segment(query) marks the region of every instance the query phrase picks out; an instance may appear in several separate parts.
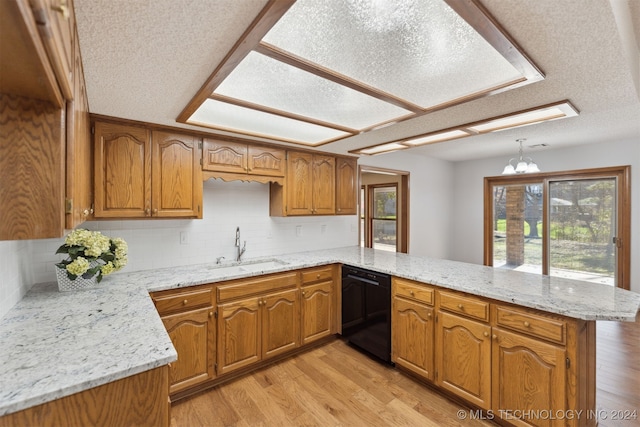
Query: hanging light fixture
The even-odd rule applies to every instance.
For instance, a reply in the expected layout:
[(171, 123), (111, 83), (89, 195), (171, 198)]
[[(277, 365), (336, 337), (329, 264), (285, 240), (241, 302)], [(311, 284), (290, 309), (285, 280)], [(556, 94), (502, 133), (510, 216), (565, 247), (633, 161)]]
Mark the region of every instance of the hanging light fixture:
[(512, 158), (505, 167), (502, 173), (504, 175), (516, 174), (521, 173), (533, 173), (540, 172), (540, 170), (535, 162), (529, 157), (523, 157), (523, 148), (522, 143), (527, 140), (523, 138), (515, 141), (519, 143), (519, 155), (518, 159)]

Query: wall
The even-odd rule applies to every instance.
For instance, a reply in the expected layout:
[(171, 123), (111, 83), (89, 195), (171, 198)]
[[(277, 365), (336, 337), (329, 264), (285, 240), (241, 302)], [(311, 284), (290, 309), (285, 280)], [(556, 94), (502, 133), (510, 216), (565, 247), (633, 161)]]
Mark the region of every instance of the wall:
[[(454, 196), (453, 202), (452, 219), (453, 226), (450, 233), (451, 245), (450, 259), (479, 264), (483, 263), (483, 180), (485, 176), (495, 176), (500, 174), (510, 156), (454, 163)], [(570, 148), (544, 151), (525, 151), (525, 155), (532, 157), (544, 172), (593, 168), (612, 166), (631, 165), (631, 197), (632, 215), (631, 224), (632, 232), (631, 259), (637, 259), (640, 249), (640, 240), (637, 233), (640, 228), (640, 176), (637, 172), (640, 168), (640, 141), (634, 140), (583, 145)], [(640, 264), (631, 262), (631, 289), (640, 293)]]
[(16, 303), (21, 299), (33, 283), (32, 278), (32, 272), (30, 260), (30, 241), (0, 241), (0, 318)]
[[(201, 263), (214, 262), (217, 257), (224, 256), (226, 261), (234, 261), (236, 256), (235, 237), (236, 227), (240, 227), (242, 243), (247, 242), (244, 258), (252, 258), (317, 249), (357, 245), (358, 225), (356, 216), (333, 216), (276, 218), (269, 216), (269, 188), (267, 184), (240, 182), (226, 182), (210, 179), (203, 184), (203, 220), (152, 220), (94, 221), (85, 223), (81, 227), (101, 231), (110, 237), (123, 237), (129, 245), (129, 262), (123, 271), (134, 271)], [(62, 256), (53, 254), (63, 239), (50, 239), (34, 242), (34, 282), (55, 280), (54, 265)]]
[(420, 256), (426, 256), (445, 259), (452, 257), (450, 242), (451, 217), (450, 213), (453, 206), (453, 166), (450, 162), (413, 154), (408, 150), (383, 155), (360, 158), (359, 164), (364, 165), (410, 172), (409, 181), (409, 254)]

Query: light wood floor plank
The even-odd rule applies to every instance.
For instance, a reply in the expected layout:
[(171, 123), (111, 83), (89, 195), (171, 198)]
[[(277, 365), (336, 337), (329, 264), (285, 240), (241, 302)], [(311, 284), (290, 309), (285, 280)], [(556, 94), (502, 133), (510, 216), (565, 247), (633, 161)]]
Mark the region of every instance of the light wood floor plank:
[[(172, 427), (212, 426), (244, 427), (249, 426), (337, 426), (360, 427), (406, 426), (479, 427), (495, 425), (486, 421), (469, 419), (469, 410), (396, 369), (382, 364), (355, 350), (341, 340), (335, 340), (325, 345), (271, 365), (226, 384), (175, 403), (172, 407)], [(640, 323), (597, 322), (597, 358), (596, 365), (597, 383), (596, 406), (607, 419), (599, 419), (599, 427), (640, 427), (640, 412), (636, 419), (614, 420), (611, 415), (622, 411), (640, 411)], [(463, 420), (456, 416), (459, 410), (466, 411), (467, 418)]]

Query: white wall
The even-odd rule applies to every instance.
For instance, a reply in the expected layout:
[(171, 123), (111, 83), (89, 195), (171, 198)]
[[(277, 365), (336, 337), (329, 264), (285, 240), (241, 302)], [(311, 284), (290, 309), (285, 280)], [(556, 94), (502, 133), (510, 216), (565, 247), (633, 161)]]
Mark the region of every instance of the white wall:
[(436, 258), (451, 258), (450, 236), (451, 218), (450, 212), (453, 206), (453, 168), (452, 163), (437, 159), (416, 155), (407, 150), (378, 156), (361, 157), (358, 165), (373, 166), (410, 172), (409, 181), (409, 253), (418, 256), (428, 256)]
[[(239, 226), (241, 230), (241, 240), (247, 242), (244, 258), (251, 258), (318, 249), (358, 245), (357, 215), (277, 218), (269, 216), (269, 186), (265, 184), (240, 182), (223, 182), (219, 180), (209, 180), (204, 183), (203, 220), (152, 220), (94, 221), (85, 223), (80, 227), (101, 231), (111, 237), (123, 237), (129, 245), (129, 262), (123, 271), (133, 271), (210, 262), (223, 255), (226, 261), (235, 260), (235, 229)], [(33, 283), (55, 280), (54, 264), (63, 257), (54, 253), (64, 241), (60, 239), (0, 242), (0, 318), (26, 293)], [(182, 232), (186, 235), (187, 243), (181, 245), (180, 238)]]
[[(509, 156), (471, 161), (454, 163), (454, 180), (453, 191), (455, 196), (451, 213), (453, 226), (450, 233), (451, 245), (451, 259), (478, 264), (483, 264), (483, 180), (485, 176), (495, 176), (500, 174)], [(640, 172), (640, 140), (629, 140), (585, 145), (566, 149), (525, 152), (525, 155), (532, 157), (544, 172), (593, 168), (612, 166), (631, 165), (632, 213), (631, 227), (632, 233), (631, 258), (637, 259), (640, 249), (640, 240), (637, 232), (640, 228)], [(640, 293), (640, 264), (632, 262), (631, 269), (631, 289)]]

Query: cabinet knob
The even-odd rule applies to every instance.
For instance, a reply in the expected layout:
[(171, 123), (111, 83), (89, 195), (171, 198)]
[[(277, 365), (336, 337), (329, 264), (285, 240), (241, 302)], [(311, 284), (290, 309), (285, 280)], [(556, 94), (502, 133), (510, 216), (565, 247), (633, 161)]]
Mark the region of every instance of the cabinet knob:
[(497, 338), (498, 338), (496, 334), (493, 334), (492, 337), (493, 340), (497, 340)]
[(320, 279), (321, 275), (319, 274), (317, 274), (317, 279)]
[(187, 305), (188, 301), (189, 300), (185, 299), (183, 301), (183, 305)]
[(153, 214), (156, 215), (157, 215), (158, 211), (158, 208), (154, 208), (153, 210)]
[(524, 321), (524, 326), (528, 328), (529, 326), (530, 328), (530, 323), (528, 321)]
[(414, 296), (414, 292), (412, 289), (410, 292), (410, 296)]
[(303, 296), (306, 295), (306, 291), (302, 290), (304, 291), (301, 292)]
[(459, 305), (457, 307), (461, 310), (465, 309), (463, 308), (465, 307), (461, 304), (457, 304)]
[(429, 312), (427, 315), (428, 318), (431, 318), (432, 316), (431, 312), (430, 314)]
[(85, 209), (84, 211), (83, 209), (83, 213), (82, 211), (84, 217), (90, 216), (89, 215), (89, 209)]
[(263, 304), (262, 300), (259, 299), (258, 301), (258, 305), (261, 306)]
[(150, 215), (150, 210), (151, 209), (147, 208), (145, 210), (145, 215), (148, 216)]
[(489, 337), (489, 332), (486, 332), (486, 331), (482, 334), (486, 337)]
[(209, 311), (209, 315), (210, 319), (212, 317), (214, 317), (214, 313), (212, 310), (210, 313)]

